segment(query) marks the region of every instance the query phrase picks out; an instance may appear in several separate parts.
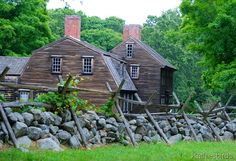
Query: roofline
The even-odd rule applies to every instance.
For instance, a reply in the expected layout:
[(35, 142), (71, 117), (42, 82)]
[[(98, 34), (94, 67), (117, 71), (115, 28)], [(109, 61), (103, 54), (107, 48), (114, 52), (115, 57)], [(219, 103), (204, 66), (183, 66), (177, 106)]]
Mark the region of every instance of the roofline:
[[(141, 46), (143, 45), (147, 45), (146, 46), (151, 48), (149, 49), (153, 51), (148, 51), (144, 46), (143, 48), (151, 57), (152, 55), (152, 58), (158, 62), (161, 66), (161, 68), (169, 67), (170, 68), (176, 71), (177, 69), (176, 67), (167, 61), (164, 57), (158, 53), (152, 48), (140, 40), (137, 39), (131, 36), (127, 39), (128, 40), (122, 42), (116, 46), (116, 47), (111, 50), (112, 51), (119, 47), (124, 43), (125, 43), (130, 40), (133, 40), (134, 41)], [(166, 65), (161, 62), (151, 54), (149, 53), (151, 52), (155, 52), (155, 54), (158, 54), (166, 60), (171, 66)]]

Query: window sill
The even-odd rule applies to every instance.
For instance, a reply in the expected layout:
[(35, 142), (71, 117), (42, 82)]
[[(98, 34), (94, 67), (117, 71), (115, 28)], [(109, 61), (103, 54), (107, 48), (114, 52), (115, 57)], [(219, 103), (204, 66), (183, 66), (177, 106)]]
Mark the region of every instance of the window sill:
[(82, 73), (82, 75), (93, 75), (93, 73)]

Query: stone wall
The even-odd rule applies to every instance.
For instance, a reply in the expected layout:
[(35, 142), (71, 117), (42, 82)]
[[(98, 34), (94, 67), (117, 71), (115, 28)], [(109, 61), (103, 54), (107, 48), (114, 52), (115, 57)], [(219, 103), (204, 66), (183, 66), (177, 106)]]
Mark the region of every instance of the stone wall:
[[(20, 147), (28, 148), (34, 141), (38, 147), (44, 149), (62, 150), (61, 145), (68, 146), (72, 148), (81, 148), (81, 139), (71, 115), (70, 111), (65, 111), (61, 116), (48, 112), (42, 112), (38, 109), (32, 109), (25, 113), (12, 112), (12, 108), (5, 108), (6, 113), (11, 124), (13, 130), (17, 138), (18, 143)], [(121, 120), (113, 117), (107, 118), (92, 111), (78, 114), (79, 121), (83, 128), (83, 131), (88, 143), (90, 147), (119, 142), (125, 145), (129, 144), (130, 140), (126, 133), (125, 127)], [(174, 117), (157, 121), (171, 143), (175, 143), (181, 140), (186, 140), (188, 141), (193, 140), (191, 133), (187, 125), (183, 119)], [(161, 137), (156, 131), (153, 126), (144, 116), (140, 115), (134, 119), (128, 119), (132, 131), (134, 132), (134, 137), (137, 142), (144, 141), (148, 143), (162, 141)], [(215, 117), (211, 122), (217, 132), (219, 133), (223, 140), (232, 140), (236, 139), (236, 119), (230, 122), (226, 121), (219, 117)], [(209, 141), (215, 140), (212, 132), (204, 122), (200, 119), (189, 119), (196, 133), (199, 140), (206, 141), (211, 140)], [(0, 149), (3, 144), (12, 144), (4, 124), (1, 119), (0, 134)]]

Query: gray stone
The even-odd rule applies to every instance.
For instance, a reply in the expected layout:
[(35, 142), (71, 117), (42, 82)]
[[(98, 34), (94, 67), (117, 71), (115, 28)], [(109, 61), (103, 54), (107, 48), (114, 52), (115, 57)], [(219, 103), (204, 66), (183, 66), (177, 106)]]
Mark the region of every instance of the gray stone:
[(30, 139), (34, 140), (34, 141), (39, 139), (41, 137), (42, 129), (41, 129), (37, 127), (29, 127), (29, 130), (28, 135)]
[(4, 140), (6, 134), (2, 131), (0, 131), (0, 140)]
[(4, 108), (4, 110), (7, 116), (8, 115), (12, 112), (12, 109), (8, 107), (6, 108)]
[(213, 141), (214, 139), (213, 135), (209, 132), (205, 132), (207, 133), (202, 134), (203, 140), (206, 141)]
[(135, 132), (135, 133), (140, 134), (143, 136), (147, 135), (147, 129), (143, 126), (139, 126), (139, 128), (138, 126)]
[(158, 133), (154, 130), (149, 130), (147, 136), (151, 138), (152, 137), (156, 135)]
[(80, 136), (78, 135), (73, 135), (69, 140), (69, 145), (73, 148), (80, 148), (81, 145), (80, 140)]
[(106, 126), (106, 120), (104, 118), (100, 118), (98, 121), (98, 125), (103, 128)]
[(145, 137), (144, 135), (143, 140), (149, 144), (152, 142), (151, 138), (150, 138), (146, 136)]
[(203, 141), (203, 138), (201, 134), (200, 133), (197, 135), (197, 139), (200, 141)]
[(111, 143), (115, 141), (115, 138), (109, 137), (104, 137), (106, 141), (106, 143)]
[(231, 122), (231, 123), (226, 124), (226, 126), (228, 130), (229, 131), (233, 133), (236, 132), (236, 123)]
[(96, 112), (92, 111), (87, 111), (87, 114), (91, 115), (90, 118), (92, 120), (99, 120), (99, 117)]
[(156, 135), (151, 137), (152, 142), (160, 142), (161, 140), (161, 139), (160, 135), (156, 134)]
[(61, 115), (63, 122), (67, 122), (71, 121), (72, 117), (71, 116), (71, 112), (69, 110), (65, 110)]
[(221, 124), (222, 123), (222, 119), (219, 117), (218, 117), (212, 121), (217, 125), (217, 126)]
[(197, 122), (195, 120), (189, 119), (189, 123), (192, 125), (196, 124)]
[(45, 112), (43, 112), (39, 115), (41, 115), (40, 119), (37, 121), (41, 124), (46, 124), (47, 120), (47, 116), (46, 116)]
[(33, 114), (34, 118), (34, 120), (39, 121), (41, 118), (42, 111), (38, 109), (31, 109), (29, 112)]
[(182, 139), (182, 135), (180, 134), (176, 134), (178, 135), (171, 136), (169, 139), (170, 143), (173, 144), (177, 143), (178, 142)]
[(56, 134), (59, 129), (59, 127), (57, 126), (50, 125), (49, 128), (50, 134), (51, 132), (54, 136)]
[(138, 127), (134, 125), (130, 125), (130, 129), (133, 131), (135, 131), (137, 128)]
[(66, 122), (61, 125), (61, 128), (72, 134), (74, 134), (76, 130), (75, 127), (75, 122), (73, 121), (69, 121), (71, 122)]
[(142, 139), (142, 135), (138, 134), (134, 134), (134, 140), (135, 138), (136, 142), (140, 142)]
[(4, 122), (0, 122), (2, 131), (6, 134), (8, 134), (8, 131), (6, 127)]
[(0, 140), (0, 149), (4, 148), (3, 147), (3, 142), (4, 141)]
[(137, 121), (134, 119), (133, 119), (129, 121), (129, 124), (132, 125), (136, 125)]
[(61, 131), (56, 134), (56, 136), (60, 142), (60, 143), (64, 144), (68, 143), (69, 139), (71, 138), (71, 134), (66, 131), (62, 131), (64, 130)]
[(161, 124), (159, 124), (162, 129), (163, 129), (168, 126), (170, 126), (169, 122), (166, 120), (164, 120), (159, 123)]
[(38, 121), (33, 121), (31, 124), (31, 126), (38, 126), (39, 125)]
[(28, 126), (32, 125), (31, 124), (34, 119), (32, 114), (27, 112), (23, 112), (25, 113), (22, 113), (22, 115), (24, 119), (26, 125)]
[(99, 133), (101, 137), (103, 137), (107, 136), (107, 132), (104, 130), (99, 130)]
[(41, 130), (42, 128), (41, 137), (41, 138), (45, 138), (49, 136), (50, 132), (49, 134), (49, 126), (45, 125), (38, 125)]
[(119, 127), (118, 125), (118, 132), (121, 134), (125, 132), (126, 131), (125, 126), (123, 123), (118, 123)]
[(29, 138), (28, 136), (23, 136), (18, 138), (17, 137), (17, 141), (18, 147), (27, 148), (29, 148), (32, 142)]
[(110, 124), (106, 124), (105, 130), (107, 131), (111, 131), (116, 132), (118, 131), (118, 128)]
[(112, 118), (108, 118), (106, 121), (107, 124), (110, 124), (116, 127), (118, 127), (118, 123), (117, 123), (115, 118), (111, 117)]
[(62, 150), (59, 145), (59, 144), (56, 143), (53, 139), (49, 138), (44, 138), (46, 139), (41, 139), (37, 141), (37, 145), (38, 144), (40, 149), (47, 150), (61, 151)]
[(171, 127), (171, 134), (174, 135), (178, 134), (178, 129), (175, 125), (174, 127)]
[(85, 127), (86, 122), (85, 122), (84, 118), (80, 117), (78, 117), (79, 122), (82, 128)]
[(13, 132), (14, 132), (16, 137), (20, 137), (26, 135), (28, 133), (28, 129), (27, 125), (21, 122), (16, 122), (13, 126), (13, 128), (12, 126)]
[(88, 129), (87, 128), (83, 128), (83, 134), (84, 134), (86, 139), (88, 140), (92, 138)]
[(22, 117), (20, 113), (16, 112), (12, 112), (14, 113), (10, 113), (8, 116), (9, 121), (12, 123), (14, 123), (18, 121), (20, 122), (24, 122), (24, 118)]
[(223, 123), (222, 121), (218, 126), (218, 128), (222, 129), (225, 125), (224, 121)]
[(230, 131), (225, 131), (224, 135), (222, 137), (223, 140), (233, 140), (234, 138), (234, 137), (233, 133), (229, 132)]
[(110, 130), (107, 134), (108, 137), (111, 137), (115, 139), (115, 141), (118, 141), (119, 139), (119, 134), (117, 132), (115, 133), (111, 131)]
[(62, 120), (63, 119), (59, 116), (51, 113), (52, 117), (53, 115), (54, 121), (54, 125), (59, 126), (61, 124)]
[(54, 114), (50, 112), (44, 112), (44, 113), (46, 117), (46, 124), (49, 125), (54, 124), (55, 120), (54, 118)]
[(188, 136), (183, 136), (183, 140), (186, 141), (192, 141), (193, 140), (192, 137)]
[(176, 118), (174, 117), (172, 117), (171, 116), (170, 121), (173, 123), (177, 122)]
[(129, 141), (125, 140), (122, 140), (121, 144), (125, 145), (123, 146), (128, 146), (129, 145)]
[(168, 126), (167, 126), (163, 128), (163, 132), (167, 132), (170, 131), (171, 127), (169, 124)]
[(136, 125), (138, 126), (142, 126), (145, 122), (145, 118), (143, 116), (142, 120), (141, 118), (137, 118), (136, 121)]

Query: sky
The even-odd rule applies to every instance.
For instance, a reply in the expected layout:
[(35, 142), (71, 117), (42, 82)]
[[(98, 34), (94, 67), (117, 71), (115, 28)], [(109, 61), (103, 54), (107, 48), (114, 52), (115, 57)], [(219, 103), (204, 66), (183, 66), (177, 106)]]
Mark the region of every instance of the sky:
[(124, 19), (126, 22), (126, 24), (140, 24), (142, 25), (146, 20), (148, 15), (151, 15), (160, 16), (162, 12), (171, 9), (178, 7), (181, 1), (182, 0), (64, 0), (65, 2), (61, 1), (63, 0), (49, 0), (47, 8), (51, 9), (60, 8), (64, 7), (66, 1), (71, 7), (77, 11), (82, 10), (86, 15), (91, 16), (97, 16), (103, 19), (111, 16), (115, 16)]

